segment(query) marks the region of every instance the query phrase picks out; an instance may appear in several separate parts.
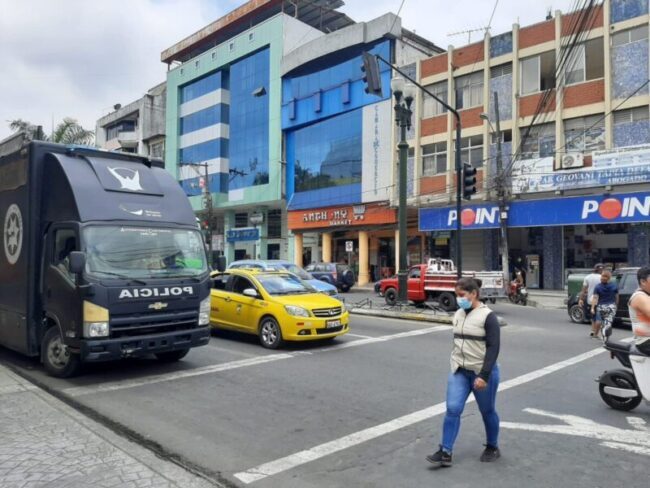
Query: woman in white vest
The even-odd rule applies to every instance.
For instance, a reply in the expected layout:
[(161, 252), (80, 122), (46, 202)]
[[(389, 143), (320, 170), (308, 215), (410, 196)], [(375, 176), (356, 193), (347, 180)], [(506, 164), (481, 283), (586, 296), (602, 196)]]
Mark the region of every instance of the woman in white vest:
[(451, 358), (451, 369), (448, 380), (446, 403), (446, 413), (443, 425), (442, 441), (438, 451), (426, 457), (433, 465), (448, 467), (452, 465), (452, 455), (453, 447), (460, 428), (461, 416), (470, 393), (474, 395), (484, 422), (487, 441), (480, 459), (483, 462), (493, 462), (501, 456), (498, 446), (499, 418), (495, 409), (495, 404), (499, 381), (499, 369), (497, 363), (500, 344), (500, 327), (496, 315), (484, 304), (480, 301), (480, 284), (472, 278), (462, 278), (456, 284), (456, 295), (459, 308), (453, 319), (454, 343)]
[(632, 295), (629, 301), (629, 311), (636, 347), (639, 351), (646, 355), (650, 356), (650, 267), (645, 266), (639, 269), (637, 276), (639, 287)]

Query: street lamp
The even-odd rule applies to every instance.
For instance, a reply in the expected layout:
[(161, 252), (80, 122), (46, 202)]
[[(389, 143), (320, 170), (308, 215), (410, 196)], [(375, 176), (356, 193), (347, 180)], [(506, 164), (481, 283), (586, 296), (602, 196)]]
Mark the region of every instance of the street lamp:
[(408, 173), (407, 169), (408, 145), (406, 138), (406, 131), (411, 129), (412, 105), (415, 94), (415, 86), (405, 82), (404, 78), (396, 77), (391, 80), (391, 87), (395, 100), (395, 112), (396, 122), (400, 130), (400, 139), (398, 144), (399, 154), (399, 194), (398, 217), (399, 242), (398, 293), (398, 303), (405, 306), (408, 302), (407, 283), (407, 240), (407, 179)]
[(509, 252), (507, 234), (507, 193), (505, 171), (504, 173), (503, 166), (501, 141), (502, 135), (500, 125), (498, 98), (497, 91), (492, 94), (494, 98), (495, 118), (496, 130), (492, 125), (489, 115), (485, 112), (480, 114), (480, 118), (488, 123), (491, 132), (496, 138), (497, 149), (496, 162), (496, 176), (494, 179), (496, 185), (499, 208), (500, 234), (500, 250), (502, 265), (502, 270), (504, 282), (506, 288), (510, 280), (508, 260)]

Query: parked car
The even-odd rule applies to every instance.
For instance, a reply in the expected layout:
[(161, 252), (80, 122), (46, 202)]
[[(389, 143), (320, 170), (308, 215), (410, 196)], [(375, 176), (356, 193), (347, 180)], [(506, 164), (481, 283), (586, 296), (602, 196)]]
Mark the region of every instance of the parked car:
[(257, 269), (267, 271), (288, 271), (296, 275), (302, 280), (306, 282), (318, 291), (326, 294), (340, 300), (342, 300), (338, 293), (338, 289), (333, 285), (325, 281), (316, 278), (301, 267), (289, 261), (281, 260), (241, 260), (232, 262), (227, 269), (240, 269), (244, 268), (251, 269)]
[(210, 323), (213, 328), (226, 329), (257, 335), (265, 348), (276, 349), (286, 341), (303, 341), (333, 338), (349, 332), (349, 315), (342, 303), (331, 297), (316, 291), (292, 273), (285, 271), (266, 271), (250, 269), (233, 269), (223, 272), (215, 272), (211, 274), (212, 282)]
[(306, 271), (310, 273), (316, 278), (336, 286), (337, 289), (343, 292), (348, 292), (356, 282), (356, 278), (353, 270), (347, 264), (327, 263), (312, 263), (306, 267)]
[[(613, 323), (620, 326), (631, 327), (628, 308), (627, 304), (633, 292), (638, 289), (637, 272), (639, 268), (621, 268), (613, 272), (613, 279), (616, 279), (619, 291), (619, 299), (616, 316)], [(572, 322), (577, 323), (587, 323), (590, 322), (586, 319), (584, 307), (580, 307), (579, 303), (579, 299), (582, 288), (582, 284), (586, 274), (573, 274), (569, 276), (567, 290), (568, 290), (567, 311)]]

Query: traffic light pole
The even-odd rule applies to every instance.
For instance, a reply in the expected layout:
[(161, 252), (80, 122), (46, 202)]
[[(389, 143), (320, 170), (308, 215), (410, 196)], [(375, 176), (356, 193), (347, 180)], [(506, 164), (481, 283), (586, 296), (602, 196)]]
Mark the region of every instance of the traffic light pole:
[(461, 217), (462, 181), (463, 178), (461, 160), (461, 120), (459, 112), (424, 87), (404, 72), (379, 55), (375, 55), (377, 59), (381, 61), (390, 67), (425, 93), (430, 96), (454, 115), (456, 126), (455, 155), (456, 187), (456, 221), (455, 258), (458, 278), (462, 278), (462, 228)]

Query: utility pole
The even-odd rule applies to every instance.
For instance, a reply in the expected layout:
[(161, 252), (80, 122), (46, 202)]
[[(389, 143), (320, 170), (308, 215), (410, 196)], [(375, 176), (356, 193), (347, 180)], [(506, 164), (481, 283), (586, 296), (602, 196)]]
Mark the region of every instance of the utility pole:
[(509, 252), (507, 232), (507, 220), (508, 216), (507, 197), (507, 181), (503, 166), (501, 140), (500, 118), (498, 100), (498, 92), (493, 92), (496, 123), (497, 150), (496, 163), (497, 176), (496, 180), (497, 184), (497, 194), (499, 206), (500, 238), (500, 249), (504, 282), (504, 286), (507, 288), (509, 281), (509, 266), (508, 262)]
[[(456, 191), (456, 237), (455, 242), (457, 275), (459, 279), (462, 277), (462, 247), (461, 243), (462, 235), (461, 212), (461, 206), (463, 182), (463, 168), (461, 162), (461, 120), (459, 112), (408, 75), (404, 72), (379, 55), (373, 55), (376, 59), (381, 61), (390, 67), (422, 91), (430, 96), (453, 114), (455, 119), (456, 130), (455, 151)], [(376, 86), (373, 82), (373, 77), (368, 77), (367, 72), (375, 72), (379, 73), (379, 68), (372, 65), (372, 71), (368, 69), (368, 65), (371, 55), (364, 53), (364, 65), (361, 70), (366, 74), (363, 79), (367, 84), (366, 93), (378, 94), (382, 93), (376, 91)], [(400, 242), (407, 237), (400, 232)], [(404, 261), (406, 261), (406, 246), (404, 249)], [(402, 255), (400, 246), (400, 262)], [(398, 284), (401, 290), (402, 285)]]
[[(203, 206), (206, 214), (207, 222), (207, 235), (209, 255), (209, 262), (212, 266), (213, 254), (212, 232), (213, 220), (213, 204), (209, 182), (209, 166), (207, 162), (202, 163), (184, 163), (194, 168), (199, 177), (204, 180), (202, 189), (203, 193)], [(204, 172), (203, 176), (201, 176), (201, 172), (195, 168), (199, 167), (203, 168)]]

